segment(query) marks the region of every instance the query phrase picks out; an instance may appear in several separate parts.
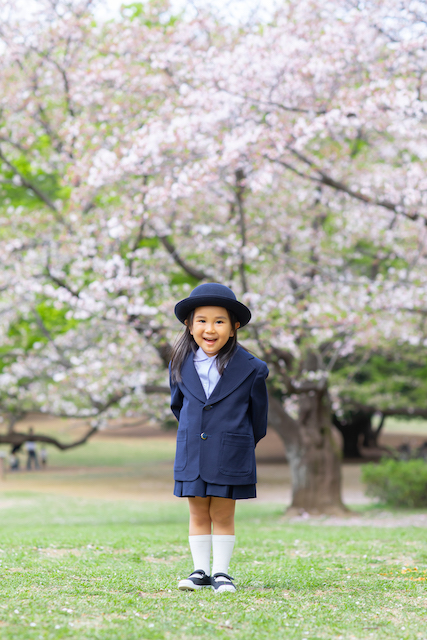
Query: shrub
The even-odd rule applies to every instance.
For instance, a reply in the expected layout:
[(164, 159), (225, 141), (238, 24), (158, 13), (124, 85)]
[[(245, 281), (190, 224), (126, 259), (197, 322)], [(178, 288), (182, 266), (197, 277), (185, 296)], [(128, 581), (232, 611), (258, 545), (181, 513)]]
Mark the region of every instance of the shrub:
[(366, 494), (376, 498), (390, 506), (414, 508), (427, 506), (427, 463), (423, 460), (398, 461), (391, 459), (383, 459), (378, 464), (370, 463), (362, 468), (362, 482), (367, 485)]

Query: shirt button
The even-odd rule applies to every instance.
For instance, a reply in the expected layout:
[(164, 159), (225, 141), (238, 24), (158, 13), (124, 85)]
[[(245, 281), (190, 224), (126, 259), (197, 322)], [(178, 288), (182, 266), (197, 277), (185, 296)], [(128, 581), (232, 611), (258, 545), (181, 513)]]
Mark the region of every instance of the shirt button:
[(210, 405), (206, 405), (204, 408), (204, 410), (208, 411), (212, 409), (212, 406)]
[(202, 438), (200, 439), (206, 440), (208, 437), (206, 433), (202, 433), (200, 437)]

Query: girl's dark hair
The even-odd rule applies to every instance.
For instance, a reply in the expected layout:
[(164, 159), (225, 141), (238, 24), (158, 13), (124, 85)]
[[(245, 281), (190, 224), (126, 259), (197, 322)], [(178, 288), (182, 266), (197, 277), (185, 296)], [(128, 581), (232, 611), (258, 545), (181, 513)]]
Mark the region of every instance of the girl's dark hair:
[[(187, 318), (187, 324), (184, 332), (177, 340), (172, 349), (171, 362), (171, 382), (176, 383), (181, 381), (181, 369), (185, 361), (190, 353), (196, 353), (198, 346), (190, 332), (190, 329), (193, 323), (194, 313), (193, 309)], [(230, 360), (234, 353), (238, 344), (237, 339), (237, 334), (236, 323), (238, 322), (237, 318), (233, 312), (227, 309), (227, 312), (232, 326), (234, 330), (234, 334), (222, 348), (218, 353), (216, 362), (219, 374), (222, 375), (226, 366)]]

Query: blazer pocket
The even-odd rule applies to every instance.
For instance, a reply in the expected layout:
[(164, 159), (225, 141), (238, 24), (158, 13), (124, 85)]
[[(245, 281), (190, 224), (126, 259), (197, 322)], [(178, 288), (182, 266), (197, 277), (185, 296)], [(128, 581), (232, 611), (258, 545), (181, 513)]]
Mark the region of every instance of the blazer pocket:
[(252, 472), (254, 444), (253, 439), (248, 435), (239, 435), (231, 433), (225, 433), (223, 436), (221, 446), (220, 465), (219, 469), (221, 473), (231, 476), (243, 476), (248, 475)]
[(174, 468), (175, 471), (182, 471), (186, 467), (187, 461), (187, 430), (181, 430), (183, 431), (178, 430), (177, 435), (176, 448), (176, 452)]

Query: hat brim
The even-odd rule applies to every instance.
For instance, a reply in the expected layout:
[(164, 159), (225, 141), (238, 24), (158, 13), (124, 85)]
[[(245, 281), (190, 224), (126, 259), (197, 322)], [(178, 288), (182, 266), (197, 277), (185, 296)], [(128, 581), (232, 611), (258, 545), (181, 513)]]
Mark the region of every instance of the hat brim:
[(175, 307), (175, 314), (179, 321), (184, 324), (190, 312), (199, 307), (206, 306), (217, 306), (225, 308), (233, 312), (242, 327), (249, 323), (251, 316), (250, 310), (244, 305), (238, 301), (223, 296), (205, 295), (200, 296), (192, 296), (177, 303)]

